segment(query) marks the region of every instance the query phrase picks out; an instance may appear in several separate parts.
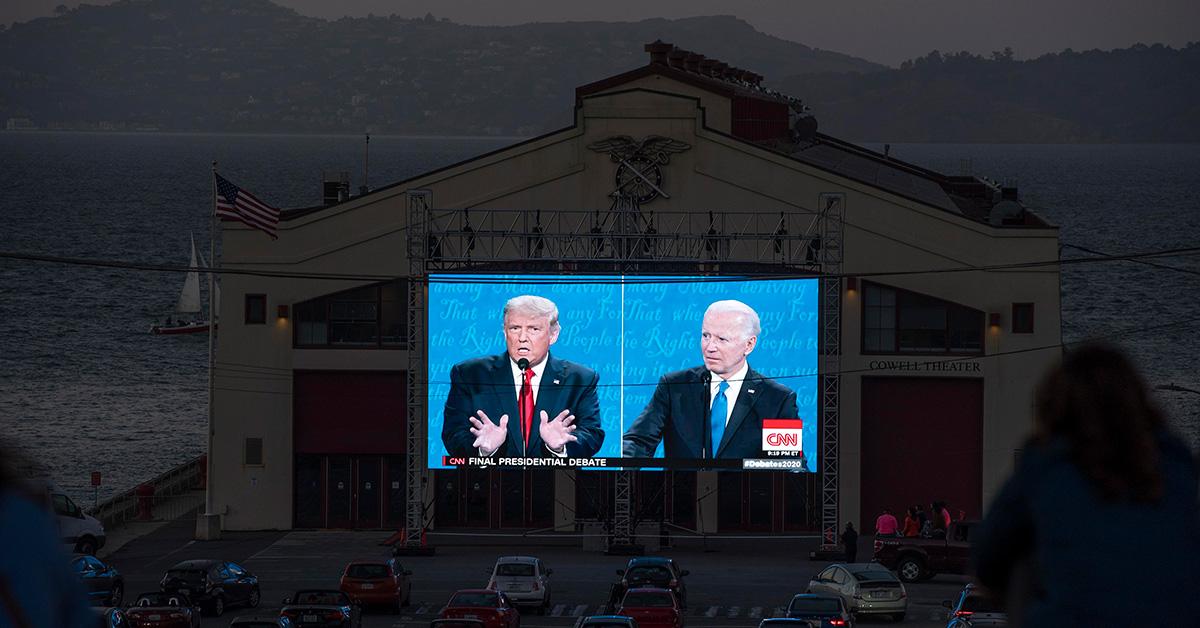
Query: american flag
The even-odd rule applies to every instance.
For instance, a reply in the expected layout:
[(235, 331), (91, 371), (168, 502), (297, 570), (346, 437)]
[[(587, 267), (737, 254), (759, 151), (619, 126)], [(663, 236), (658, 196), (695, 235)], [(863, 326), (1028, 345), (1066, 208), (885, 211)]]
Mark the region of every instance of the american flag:
[(239, 221), (251, 227), (261, 230), (274, 239), (278, 237), (276, 232), (280, 214), (279, 210), (263, 202), (218, 174), (214, 173), (216, 184), (216, 201), (215, 212), (217, 216)]

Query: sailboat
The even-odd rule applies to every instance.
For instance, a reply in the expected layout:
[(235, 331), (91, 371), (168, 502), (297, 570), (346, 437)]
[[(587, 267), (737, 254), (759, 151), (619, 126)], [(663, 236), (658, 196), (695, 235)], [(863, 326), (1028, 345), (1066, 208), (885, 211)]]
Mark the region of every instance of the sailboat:
[[(210, 324), (200, 316), (202, 311), (200, 293), (199, 268), (207, 268), (207, 262), (201, 254), (197, 265), (198, 257), (193, 235), (191, 241), (191, 254), (189, 268), (175, 310), (177, 318), (167, 317), (165, 324), (155, 324), (150, 327), (150, 332), (159, 335), (174, 335), (207, 332)], [(213, 312), (219, 311), (220, 295), (219, 287), (213, 284)]]

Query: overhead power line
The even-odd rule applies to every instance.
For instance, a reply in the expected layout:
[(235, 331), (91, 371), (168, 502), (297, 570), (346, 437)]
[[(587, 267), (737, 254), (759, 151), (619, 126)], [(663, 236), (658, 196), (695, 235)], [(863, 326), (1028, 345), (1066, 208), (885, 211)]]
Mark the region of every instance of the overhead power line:
[[(564, 275), (551, 279), (539, 279), (536, 275), (519, 283), (527, 284), (595, 284), (680, 283), (713, 283), (751, 281), (774, 281), (803, 278), (880, 277), (959, 273), (966, 272), (999, 272), (1106, 262), (1129, 261), (1143, 261), (1160, 258), (1194, 256), (1200, 253), (1200, 247), (1181, 247), (1121, 254), (1098, 255), (1014, 263), (905, 270), (847, 272), (838, 274), (796, 274), (760, 273), (714, 276), (662, 277), (639, 279), (635, 276), (627, 276), (622, 280)], [(153, 272), (212, 272), (216, 274), (276, 278), (343, 281), (386, 281), (398, 279), (405, 276), (367, 274), (298, 272), (235, 268), (202, 268), (113, 260), (68, 257), (6, 251), (0, 251), (0, 259), (29, 262)], [(479, 275), (504, 273), (476, 273), (469, 279), (456, 279), (445, 276), (455, 273), (447, 273), (437, 278), (425, 277), (421, 280), (428, 283), (467, 284), (511, 283), (512, 279), (490, 278)], [(1164, 267), (1171, 270), (1186, 270), (1173, 267)]]

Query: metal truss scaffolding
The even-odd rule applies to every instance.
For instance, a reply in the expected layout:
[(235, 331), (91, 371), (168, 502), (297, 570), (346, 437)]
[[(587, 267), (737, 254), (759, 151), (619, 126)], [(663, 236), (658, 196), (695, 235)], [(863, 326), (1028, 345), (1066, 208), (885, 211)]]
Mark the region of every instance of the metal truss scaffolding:
[(840, 331), (842, 286), (843, 235), (845, 202), (845, 195), (841, 193), (820, 194), (819, 203), (822, 229), (821, 248), (821, 318), (822, 322), (821, 395), (822, 410), (821, 435), (822, 529), (823, 544), (832, 545), (837, 542), (839, 523), (839, 452), (841, 337)]
[(407, 201), (408, 231), (407, 250), (409, 263), (407, 329), (408, 366), (406, 376), (407, 413), (406, 422), (406, 504), (404, 533), (398, 545), (404, 551), (419, 552), (425, 549), (424, 537), (425, 525), (423, 478), (427, 448), (424, 439), (427, 393), (428, 387), (424, 377), (427, 354), (425, 332), (427, 287), (425, 277), (427, 217), (432, 204), (432, 193), (422, 190), (408, 192)]
[[(409, 487), (407, 543), (418, 543), (422, 525), (418, 460), (423, 460), (425, 448), (415, 427), (425, 415), (426, 386), (417, 376), (425, 367), (424, 315), (425, 281), (431, 272), (498, 272), (509, 271), (560, 273), (584, 272), (724, 274), (817, 274), (827, 267), (831, 254), (836, 253), (840, 270), (840, 204), (836, 230), (827, 219), (822, 234), (819, 211), (700, 210), (659, 212), (645, 209), (627, 195), (615, 194), (609, 209), (577, 210), (476, 209), (435, 209), (427, 192), (413, 191), (408, 196), (410, 280), (409, 319)], [(631, 513), (634, 471), (621, 471), (615, 479), (615, 504), (610, 551), (636, 548)], [(835, 387), (833, 418), (836, 436), (836, 391)], [(833, 519), (836, 526), (836, 480)], [(837, 244), (824, 245), (833, 237)]]

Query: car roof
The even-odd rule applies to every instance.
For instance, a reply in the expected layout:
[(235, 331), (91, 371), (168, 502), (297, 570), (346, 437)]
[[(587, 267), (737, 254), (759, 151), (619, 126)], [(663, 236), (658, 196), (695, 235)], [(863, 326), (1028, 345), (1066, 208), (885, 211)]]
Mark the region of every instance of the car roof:
[(644, 565), (664, 565), (672, 563), (672, 559), (664, 557), (650, 556), (652, 557), (637, 557), (630, 559), (628, 565), (629, 567)]
[(869, 571), (888, 571), (886, 567), (877, 562), (871, 562), (867, 563), (842, 563), (838, 564), (852, 573), (861, 573)]
[(497, 564), (506, 563), (522, 563), (524, 564), (535, 563), (539, 560), (535, 557), (527, 556), (502, 556), (497, 559)]
[(827, 599), (840, 600), (839, 596), (831, 595), (827, 595), (807, 593), (801, 593), (793, 596), (792, 600), (799, 599)]
[(632, 621), (633, 618), (623, 615), (594, 615), (582, 617), (584, 622), (597, 621), (597, 622), (604, 621)]
[(795, 624), (805, 626), (810, 625), (808, 620), (797, 618), (786, 618), (781, 617), (777, 618), (765, 618), (759, 623), (778, 623)]
[(207, 568), (215, 564), (222, 563), (226, 561), (214, 559), (192, 559), (179, 562), (169, 569), (198, 569)]
[(235, 625), (244, 622), (269, 622), (274, 624), (278, 624), (279, 616), (277, 615), (256, 615), (254, 616), (239, 616), (232, 621), (231, 625)]
[(385, 566), (389, 563), (390, 559), (386, 560), (357, 560), (351, 561), (347, 563), (347, 567), (351, 566), (362, 565), (374, 565)]
[(461, 589), (454, 592), (455, 594), (462, 593), (497, 593), (499, 592), (492, 589)]
[(638, 592), (661, 593), (673, 594), (673, 592), (669, 589), (657, 587), (639, 587), (635, 588), (627, 589), (627, 593)]

